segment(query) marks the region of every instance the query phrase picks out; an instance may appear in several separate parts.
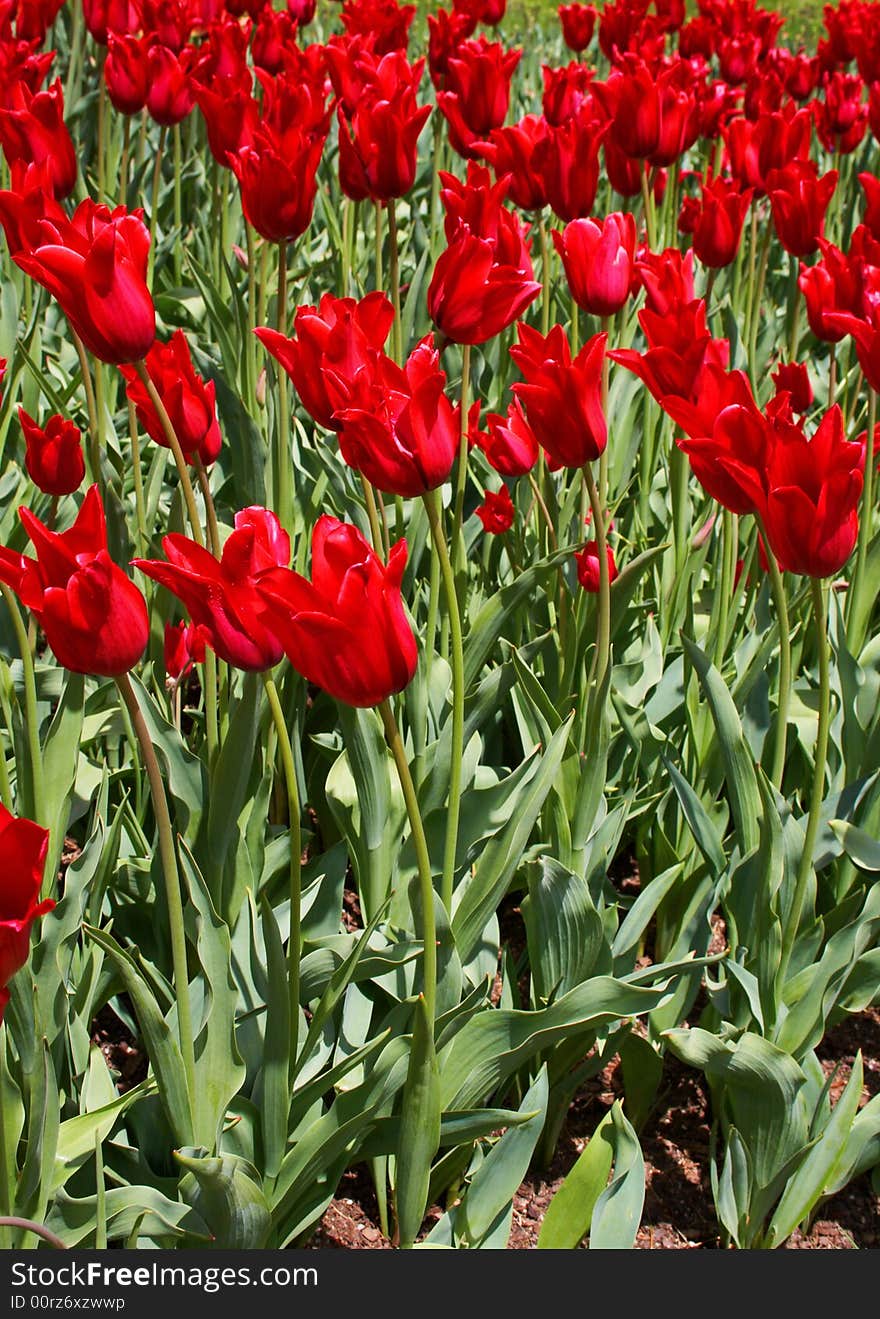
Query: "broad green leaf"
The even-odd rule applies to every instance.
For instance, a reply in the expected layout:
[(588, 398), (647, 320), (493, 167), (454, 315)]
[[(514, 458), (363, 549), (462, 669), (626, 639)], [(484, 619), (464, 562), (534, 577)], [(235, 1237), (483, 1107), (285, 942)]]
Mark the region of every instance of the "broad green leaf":
[(588, 1143), (556, 1192), (547, 1208), (540, 1231), (537, 1244), (538, 1249), (575, 1249), (589, 1231), (595, 1205), (607, 1185), (614, 1155), (613, 1120), (610, 1109), (600, 1121)]
[(549, 1096), (548, 1072), (546, 1062), (523, 1099), (520, 1109), (521, 1113), (533, 1112), (533, 1116), (523, 1123), (509, 1128), (488, 1153), (472, 1179), (460, 1206), (459, 1219), (463, 1219), (468, 1237), (474, 1246), (487, 1234), (497, 1218), (508, 1209), (514, 1195), (525, 1177), (545, 1121)]
[(395, 1199), (400, 1246), (409, 1248), (416, 1238), (426, 1210), (431, 1164), (439, 1148), (441, 1114), (439, 1073), (434, 1041), (434, 1026), (429, 1017), (424, 998), (421, 994), (416, 1001), (407, 1078), (402, 1100), (402, 1116), (399, 1147), (396, 1152), (396, 1184)]
[(634, 1246), (644, 1204), (645, 1186), (645, 1167), (640, 1145), (634, 1129), (624, 1116), (620, 1101), (616, 1101), (611, 1110), (613, 1127), (614, 1175), (609, 1185), (600, 1194), (592, 1212), (589, 1241), (589, 1249), (630, 1249)]

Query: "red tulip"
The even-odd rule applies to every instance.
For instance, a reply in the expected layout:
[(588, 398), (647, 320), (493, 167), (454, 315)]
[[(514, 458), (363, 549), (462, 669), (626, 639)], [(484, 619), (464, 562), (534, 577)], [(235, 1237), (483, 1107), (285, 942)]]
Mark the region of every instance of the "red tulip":
[(204, 663), (206, 649), (204, 637), (200, 629), (191, 623), (182, 621), (176, 624), (166, 623), (164, 631), (163, 659), (167, 676), (176, 686), (180, 683), (195, 663)]
[(25, 818), (16, 818), (0, 803), (0, 853), (3, 857), (3, 877), (0, 889), (0, 1023), (10, 996), (7, 986), (13, 975), (25, 965), (29, 956), (31, 930), (35, 920), (51, 911), (57, 905), (51, 897), (38, 902), (43, 879), (49, 840), (48, 830)]
[(535, 161), (540, 159), (539, 145), (548, 137), (550, 131), (544, 116), (526, 115), (514, 125), (492, 129), (488, 142), (474, 143), (473, 150), (490, 163), (497, 179), (508, 176), (508, 195), (513, 204), (525, 211), (540, 210), (549, 203), (543, 172)]
[(194, 24), (193, 6), (190, 0), (141, 0), (143, 15), (143, 29), (150, 39), (178, 53), (186, 46), (191, 36)]
[(512, 386), (513, 395), (523, 404), (529, 424), (539, 442), (557, 466), (581, 467), (599, 457), (607, 445), (607, 427), (602, 398), (602, 379), (607, 335), (603, 333), (590, 338), (573, 360), (565, 331), (558, 325), (552, 327), (546, 338), (533, 328), (521, 323), (518, 327), (519, 343), (511, 347), (510, 354), (525, 380)]
[(707, 329), (705, 304), (700, 299), (686, 306), (675, 308), (667, 315), (659, 314), (645, 308), (639, 314), (639, 321), (646, 336), (648, 347), (644, 353), (631, 349), (618, 349), (609, 352), (608, 357), (640, 376), (656, 400), (665, 402), (668, 397), (689, 401), (698, 395), (702, 374), (710, 365), (725, 370), (730, 350), (727, 340), (713, 340)]
[(572, 3), (559, 6), (557, 12), (561, 23), (563, 39), (567, 47), (576, 53), (584, 51), (591, 42), (598, 13), (592, 4)]
[(102, 45), (107, 44), (109, 34), (124, 35), (136, 32), (141, 26), (140, 4), (135, 0), (82, 0), (83, 13), (87, 29), (95, 40)]
[(287, 0), (287, 8), (288, 12), (301, 29), (311, 23), (315, 16), (317, 0)]
[[(206, 466), (213, 463), (219, 454), (222, 442), (216, 411), (214, 381), (206, 383), (195, 373), (187, 340), (181, 330), (177, 330), (168, 343), (155, 342), (145, 360), (148, 374), (165, 406), (187, 461), (195, 462), (196, 454)], [(134, 368), (122, 366), (121, 370), (126, 382), (126, 395), (135, 406), (138, 423), (156, 443), (168, 448), (168, 442), (161, 422), (145, 386)]]
[(51, 416), (44, 427), (40, 426), (19, 406), (18, 415), (26, 443), (25, 467), (31, 479), (40, 490), (54, 496), (70, 494), (79, 488), (85, 476), (85, 469), (80, 430), (73, 422), (58, 415)]
[(706, 419), (706, 432), (701, 435), (675, 439), (677, 444), (687, 455), (695, 475), (709, 495), (726, 508), (739, 515), (763, 510), (766, 473), (771, 438), (767, 423), (750, 398), (746, 403), (736, 403), (720, 408), (713, 417)]
[(535, 168), (542, 175), (546, 197), (555, 214), (565, 222), (590, 215), (595, 201), (599, 174), (599, 149), (608, 126), (596, 117), (594, 103), (586, 102), (563, 126), (552, 126), (546, 136), (536, 145), (533, 158)]
[(382, 55), (397, 49), (406, 50), (409, 30), (417, 9), (414, 4), (401, 5), (395, 0), (344, 0), (341, 17), (344, 29), (350, 35), (362, 34), (368, 37), (375, 54)]
[(865, 209), (863, 219), (863, 223), (868, 229), (874, 239), (880, 241), (880, 179), (873, 174), (864, 171), (857, 176), (865, 197)]
[(375, 291), (359, 301), (352, 298), (339, 299), (328, 293), (323, 295), (318, 308), (305, 306), (298, 309), (294, 318), (294, 336), (287, 338), (271, 328), (258, 328), (256, 333), (262, 343), (287, 372), (306, 411), (322, 427), (333, 430), (339, 428), (334, 416), (335, 405), (327, 391), (326, 373), (333, 371), (336, 381), (352, 382), (359, 371), (373, 360), (373, 354), (380, 352), (388, 339), (394, 319), (393, 307), (383, 292)]
[[(576, 571), (578, 580), (583, 589), (588, 593), (597, 594), (600, 588), (600, 571), (598, 543), (591, 539), (575, 557)], [(613, 582), (618, 575), (618, 571), (614, 555), (610, 546), (606, 545), (606, 552), (609, 582)]]
[(754, 122), (744, 118), (734, 118), (722, 129), (731, 171), (743, 187), (753, 187), (757, 196), (764, 195), (768, 173), (783, 168), (795, 160), (808, 160), (812, 134), (812, 117), (808, 109), (797, 110), (789, 103), (781, 111), (765, 114)]
[(442, 172), (445, 188), (441, 195), (447, 212), (446, 223), (447, 248), (437, 260), (427, 297), (429, 315), (443, 334), (452, 342), (473, 344), (485, 342), (514, 322), (539, 293), (542, 285), (535, 282), (525, 233), (518, 219), (502, 205), (507, 185), (505, 178), (492, 187), (488, 170), (470, 162), (466, 184)]
[(622, 308), (627, 301), (632, 283), (636, 241), (636, 226), (633, 214), (614, 212), (603, 220), (579, 219), (570, 222), (562, 232), (554, 230), (551, 236), (561, 257), (572, 296), (579, 307), (594, 315), (607, 318)]
[(108, 50), (104, 65), (104, 76), (109, 98), (114, 107), (121, 113), (128, 115), (139, 113), (146, 105), (149, 80), (149, 72), (146, 47), (143, 41), (133, 36), (116, 36), (111, 33), (108, 38)]
[(194, 541), (174, 533), (164, 536), (162, 544), (168, 562), (134, 559), (133, 564), (181, 599), (205, 642), (226, 662), (243, 670), (260, 671), (273, 667), (281, 658), (284, 650), (269, 619), (266, 604), (258, 589), (260, 581), (275, 569), (286, 567), (290, 560), (290, 541), (273, 512), (252, 506), (235, 514), (235, 528), (226, 540), (219, 560)]
[[(574, 62), (557, 68), (542, 65), (543, 86), (542, 111), (548, 123), (560, 128), (581, 111), (582, 106), (592, 104), (593, 100), (591, 89), (594, 72), (586, 65)], [(594, 118), (598, 112), (594, 106)]]
[(145, 600), (138, 589), (108, 555), (104, 509), (96, 486), (90, 487), (72, 527), (61, 533), (52, 532), (25, 507), (18, 512), (36, 551), (36, 560), (0, 547), (0, 579), (10, 586), (36, 617), (59, 664), (71, 671), (113, 677), (129, 671), (139, 660), (148, 641), (149, 627)]
[(814, 102), (817, 135), (828, 152), (847, 154), (855, 149), (864, 136), (867, 127), (868, 109), (861, 101), (863, 82), (859, 75), (836, 71), (827, 79), (824, 89), (824, 98)]
[(744, 220), (752, 198), (752, 189), (741, 190), (737, 183), (723, 179), (719, 176), (707, 182), (701, 181), (701, 197), (692, 231), (694, 251), (702, 263), (711, 268), (721, 268), (733, 262), (739, 248)]
[[(862, 312), (861, 284), (856, 267), (841, 250), (827, 240), (820, 239), (819, 244), (823, 258), (810, 268), (801, 263), (798, 285), (805, 298), (809, 325), (816, 337), (826, 342), (837, 343), (845, 337)], [(831, 318), (838, 313), (851, 313), (851, 318), (839, 323)]]
[(444, 90), (437, 94), (437, 104), (448, 121), (450, 142), (455, 150), (466, 157), (473, 157), (473, 142), (487, 138), (492, 129), (500, 127), (506, 116), (509, 103), (511, 77), (523, 53), (518, 49), (505, 51), (500, 43), (487, 42), (484, 37), (463, 42), (447, 63)]
[(777, 369), (771, 376), (777, 395), (787, 394), (793, 411), (799, 413), (806, 413), (812, 405), (814, 396), (806, 364), (793, 362), (789, 363), (780, 363)]
[(506, 11), (506, 0), (453, 0), (453, 8), (455, 12), (467, 14), (476, 24), (481, 23), (494, 27), (500, 23)]
[(286, 10), (276, 11), (266, 6), (258, 17), (254, 30), (252, 44), (252, 56), (255, 67), (262, 69), (273, 75), (280, 73), (285, 66), (285, 58), (287, 50), (296, 43), (297, 25), (292, 16)]
[(193, 51), (188, 49), (179, 54), (162, 45), (151, 45), (147, 52), (148, 74), (147, 109), (152, 119), (161, 125), (171, 126), (179, 123), (191, 113), (195, 102), (190, 77), (193, 60)]
[(668, 248), (659, 253), (654, 253), (645, 247), (639, 254), (635, 264), (636, 273), (646, 293), (646, 309), (663, 316), (691, 303), (695, 300), (693, 277), (694, 252), (692, 248), (684, 255), (676, 248)]
[(455, 56), (462, 42), (472, 35), (478, 22), (472, 15), (458, 11), (450, 12), (441, 8), (427, 16), (429, 38), (428, 51), (428, 63), (431, 80), (437, 90), (445, 87), (449, 59)]
[(495, 413), (489, 413), (486, 418), (488, 431), (476, 433), (476, 442), (482, 450), (491, 467), (501, 475), (512, 477), (524, 475), (534, 467), (539, 455), (538, 441), (527, 420), (520, 401), (515, 398), (510, 405), (505, 416)]
[(766, 187), (770, 198), (774, 223), (779, 241), (788, 252), (795, 256), (805, 256), (815, 251), (823, 234), (825, 214), (838, 180), (838, 171), (832, 170), (819, 178), (817, 166), (812, 162), (793, 161), (783, 169), (771, 171), (767, 176)]
[(516, 516), (515, 508), (508, 488), (504, 484), (498, 492), (485, 491), (483, 503), (475, 509), (476, 516), (480, 519), (485, 532), (495, 535), (505, 533), (513, 526)]
[(42, 43), (62, 7), (64, 0), (17, 0), (15, 7), (15, 20), (16, 36), (19, 42), (33, 42)]
[(59, 200), (65, 197), (74, 189), (78, 171), (77, 158), (69, 132), (64, 122), (64, 102), (61, 82), (58, 78), (49, 89), (33, 94), (20, 84), (14, 89), (8, 108), (0, 108), (0, 142), (9, 165), (45, 164), (54, 196)]
[(375, 80), (368, 83), (351, 117), (346, 117), (341, 107), (337, 110), (339, 125), (340, 181), (345, 193), (357, 201), (370, 197), (373, 201), (385, 201), (405, 195), (413, 185), (417, 163), (417, 150), (419, 135), (431, 112), (431, 106), (416, 104), (416, 87), (423, 68), (423, 61), (412, 67), (400, 51), (383, 56), (375, 71)]
[(358, 529), (326, 515), (317, 520), (312, 539), (312, 582), (295, 572), (278, 569), (261, 579), (258, 589), (267, 607), (268, 615), (295, 670), (339, 701), (358, 707), (375, 706), (410, 683), (418, 662), (417, 644), (403, 607), (400, 590), (407, 558), (406, 540), (398, 541), (391, 549), (387, 564), (383, 564)]
[(460, 425), (457, 414), (445, 394), (446, 375), (439, 367), (439, 354), (432, 348), (429, 335), (415, 348), (402, 369), (383, 354), (347, 381), (328, 370), (328, 392), (337, 399), (334, 417), (342, 458), (382, 492), (408, 497), (422, 494), (442, 484), (450, 474), (459, 446)]
[(218, 78), (211, 87), (193, 83), (193, 95), (205, 121), (209, 150), (216, 161), (225, 167), (229, 167), (229, 157), (252, 144), (255, 129), (259, 121), (260, 106), (251, 94), (251, 81), (249, 75), (245, 86), (236, 78)]
[(783, 570), (819, 578), (832, 576), (839, 572), (854, 549), (858, 534), (858, 507), (863, 485), (864, 446), (844, 439), (842, 412), (836, 404), (825, 414), (810, 441), (799, 426), (778, 423), (766, 470), (767, 497), (762, 516), (770, 548)]

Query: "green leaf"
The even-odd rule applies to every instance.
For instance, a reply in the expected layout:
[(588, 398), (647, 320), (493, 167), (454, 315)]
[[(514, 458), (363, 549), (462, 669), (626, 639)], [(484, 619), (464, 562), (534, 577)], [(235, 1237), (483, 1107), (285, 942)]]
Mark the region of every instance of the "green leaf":
[(516, 1192), (525, 1176), (545, 1122), (549, 1095), (548, 1071), (546, 1062), (523, 1099), (520, 1113), (532, 1112), (533, 1116), (523, 1123), (508, 1129), (488, 1153), (472, 1179), (460, 1205), (459, 1220), (463, 1219), (467, 1236), (474, 1247), (489, 1231), (496, 1219), (508, 1209)]
[(669, 777), (687, 823), (696, 842), (707, 863), (717, 876), (725, 871), (727, 863), (720, 837), (698, 795), (669, 758), (663, 755), (662, 760)]
[(610, 970), (610, 950), (606, 942), (602, 917), (595, 907), (586, 880), (551, 857), (543, 858), (526, 866), (529, 892), (521, 907), (527, 933), (529, 956), (536, 997), (545, 1002), (576, 987), (597, 970)]
[(611, 1108), (613, 1128), (614, 1162), (614, 1176), (607, 1188), (600, 1194), (592, 1214), (589, 1243), (590, 1249), (630, 1249), (634, 1246), (644, 1204), (645, 1186), (645, 1169), (640, 1144), (633, 1128), (624, 1115), (619, 1100)]
[(237, 1156), (201, 1157), (190, 1151), (174, 1151), (174, 1158), (185, 1171), (180, 1183), (180, 1195), (191, 1206), (211, 1231), (210, 1249), (235, 1250), (259, 1249), (264, 1246), (272, 1224), (271, 1209), (262, 1188), (257, 1170), (247, 1161)]
[(833, 819), (829, 821), (829, 826), (839, 840), (846, 853), (859, 869), (874, 872), (880, 871), (880, 842), (866, 831), (843, 820)]
[(416, 1238), (426, 1210), (431, 1164), (439, 1148), (441, 1111), (439, 1088), (439, 1074), (434, 1042), (434, 1029), (423, 996), (419, 995), (415, 1003), (414, 1022), (406, 1084), (403, 1092), (400, 1142), (396, 1156), (396, 1209), (400, 1246), (404, 1248), (410, 1247)]
[[(190, 1206), (171, 1199), (149, 1185), (134, 1186), (112, 1187), (107, 1190), (105, 1207), (108, 1237), (112, 1240), (125, 1240), (137, 1228), (139, 1237), (151, 1239), (160, 1244), (170, 1244), (190, 1235), (199, 1246), (210, 1245), (210, 1231)], [(93, 1241), (96, 1219), (96, 1197), (73, 1198), (62, 1189), (57, 1192), (46, 1221), (47, 1226), (71, 1248)]]
[(53, 1190), (63, 1186), (78, 1168), (94, 1155), (96, 1139), (102, 1142), (108, 1137), (120, 1115), (140, 1099), (156, 1090), (155, 1079), (148, 1078), (106, 1105), (62, 1122), (59, 1129)]
[(259, 1105), (265, 1161), (265, 1174), (270, 1177), (276, 1176), (286, 1149), (291, 1090), (288, 1079), (290, 1062), (290, 1004), (287, 976), (287, 962), (276, 920), (267, 896), (264, 891), (260, 896), (261, 923), (266, 956), (267, 997), (262, 1063), (260, 1072), (261, 1096)]
[(44, 743), (42, 755), (43, 765), (45, 818), (50, 828), (50, 840), (46, 873), (52, 875), (57, 873), (75, 785), (84, 705), (84, 677), (80, 674), (68, 673), (65, 678), (61, 699), (53, 717)]
[(597, 1201), (606, 1187), (613, 1160), (614, 1151), (612, 1115), (610, 1109), (600, 1121), (587, 1145), (554, 1195), (546, 1211), (537, 1242), (538, 1249), (575, 1249), (588, 1233)]

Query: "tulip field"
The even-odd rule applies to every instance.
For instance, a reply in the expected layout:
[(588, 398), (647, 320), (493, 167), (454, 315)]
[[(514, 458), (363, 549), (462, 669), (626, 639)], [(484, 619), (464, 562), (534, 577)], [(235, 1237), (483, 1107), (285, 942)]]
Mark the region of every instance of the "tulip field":
[(809, 35), (751, 0), (624, 0), (505, 12), (505, 0), (458, 0), (430, 9), (384, 0), (78, 0), (0, 0), (0, 1120), (0, 1247), (7, 1249), (592, 1249), (878, 1245), (880, 1200), (880, 5), (853, 0), (826, 5)]

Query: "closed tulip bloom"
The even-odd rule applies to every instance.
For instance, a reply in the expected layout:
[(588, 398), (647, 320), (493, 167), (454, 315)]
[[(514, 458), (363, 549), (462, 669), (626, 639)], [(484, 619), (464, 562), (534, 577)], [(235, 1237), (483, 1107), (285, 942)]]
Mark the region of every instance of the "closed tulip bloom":
[(824, 89), (824, 98), (814, 102), (817, 135), (825, 148), (830, 152), (845, 154), (852, 152), (861, 141), (866, 131), (868, 122), (868, 107), (861, 102), (863, 85), (862, 78), (857, 74), (849, 74), (837, 69), (826, 81)]
[(294, 315), (293, 336), (288, 338), (268, 327), (255, 330), (258, 338), (288, 374), (305, 409), (320, 426), (332, 430), (339, 429), (334, 414), (336, 404), (327, 392), (326, 373), (331, 370), (337, 380), (353, 381), (357, 373), (373, 359), (373, 354), (382, 351), (390, 333), (394, 317), (394, 308), (384, 293), (376, 291), (359, 300), (324, 294), (318, 307), (304, 305)]
[(0, 142), (9, 165), (45, 164), (54, 197), (59, 200), (69, 195), (75, 186), (78, 170), (77, 158), (69, 132), (64, 121), (64, 100), (61, 82), (58, 78), (49, 89), (32, 94), (21, 83), (15, 88), (7, 108), (0, 109)]
[(229, 156), (250, 145), (260, 117), (259, 102), (251, 95), (251, 79), (249, 75), (243, 82), (238, 77), (218, 78), (210, 85), (193, 82), (193, 94), (205, 123), (209, 149), (215, 160), (224, 167), (229, 167)]
[(552, 234), (554, 243), (561, 256), (572, 297), (581, 309), (601, 317), (608, 317), (622, 308), (628, 299), (632, 282), (636, 240), (636, 226), (633, 214), (616, 212), (609, 215), (603, 220), (579, 219), (570, 222), (562, 232), (554, 230)]
[[(798, 284), (804, 296), (810, 328), (816, 337), (826, 342), (837, 343), (845, 337), (860, 317), (862, 310), (861, 284), (856, 267), (841, 250), (827, 240), (819, 239), (822, 258), (814, 266), (808, 267), (801, 263)], [(837, 313), (850, 313), (849, 318), (841, 321), (837, 319)]]
[(355, 110), (350, 120), (338, 109), (339, 135), (340, 182), (346, 194), (356, 200), (370, 199), (381, 202), (404, 196), (411, 188), (415, 178), (419, 135), (431, 112), (430, 105), (420, 106), (406, 84), (400, 84), (389, 98), (368, 95)]
[(596, 8), (590, 4), (573, 3), (565, 5), (560, 5), (557, 10), (562, 29), (563, 39), (567, 47), (576, 53), (580, 53), (588, 47), (592, 38), (596, 21), (598, 16)]
[(809, 440), (798, 425), (779, 426), (766, 469), (767, 494), (763, 519), (769, 545), (783, 570), (823, 579), (839, 572), (854, 549), (858, 535), (858, 507), (863, 485), (864, 450), (862, 444), (845, 440), (841, 408), (835, 405), (824, 415), (814, 435)]
[(416, 641), (403, 608), (401, 586), (407, 558), (406, 540), (398, 541), (391, 549), (387, 564), (382, 562), (357, 528), (326, 515), (319, 518), (312, 535), (312, 581), (295, 572), (278, 569), (261, 580), (258, 589), (267, 606), (270, 619), (294, 668), (305, 678), (341, 702), (356, 707), (372, 707), (405, 688), (415, 673), (418, 657)]
[(701, 299), (675, 310), (675, 314), (661, 315), (646, 308), (639, 312), (639, 321), (647, 340), (647, 349), (643, 353), (633, 349), (617, 349), (609, 352), (609, 357), (638, 375), (658, 402), (670, 396), (689, 401), (695, 395), (702, 372), (710, 365), (726, 368), (729, 355), (729, 346), (726, 340), (713, 340), (707, 329), (705, 304)]
[[(88, 198), (80, 204), (70, 221), (57, 208), (35, 225), (27, 223), (28, 198), (17, 204), (11, 193), (0, 194), (0, 215), (15, 263), (53, 295), (86, 347), (100, 359), (111, 364), (138, 361), (146, 355), (155, 339), (155, 309), (146, 282), (149, 236), (140, 211), (128, 213), (123, 205), (112, 210)], [(15, 250), (15, 239), (28, 243), (23, 249)]]
[(817, 166), (812, 162), (793, 161), (783, 169), (771, 171), (766, 180), (767, 191), (770, 198), (774, 223), (780, 243), (793, 256), (806, 256), (815, 251), (823, 234), (825, 214), (838, 180), (838, 171), (832, 170), (819, 178)]
[(559, 218), (567, 222), (590, 215), (595, 201), (599, 175), (599, 150), (608, 126), (596, 117), (595, 108), (591, 102), (585, 102), (572, 118), (560, 126), (552, 126), (547, 134), (536, 146), (533, 158), (535, 170), (541, 174), (548, 203)]
[(797, 413), (806, 413), (812, 405), (814, 396), (806, 363), (791, 363), (781, 363), (771, 377), (778, 395), (784, 393), (788, 395), (792, 410)]
[(508, 489), (504, 484), (498, 492), (485, 491), (483, 503), (475, 509), (475, 513), (482, 523), (484, 531), (492, 535), (503, 534), (513, 526), (516, 516), (515, 507)]
[(194, 53), (189, 47), (179, 54), (163, 46), (154, 44), (149, 47), (147, 55), (148, 71), (147, 110), (153, 120), (163, 126), (172, 126), (179, 123), (190, 114), (195, 103), (190, 76)]
[(676, 443), (687, 455), (694, 474), (708, 494), (724, 507), (738, 515), (762, 511), (764, 502), (764, 484), (771, 439), (768, 424), (753, 402), (739, 403), (722, 408), (712, 420), (710, 433), (701, 436), (677, 438)]
[(121, 113), (131, 115), (139, 113), (146, 105), (150, 74), (145, 43), (134, 36), (117, 36), (110, 34), (108, 40), (108, 49), (103, 71), (108, 95), (113, 106)]
[(635, 265), (636, 273), (646, 293), (646, 308), (663, 317), (695, 301), (693, 274), (694, 252), (691, 247), (683, 256), (678, 248), (668, 248), (659, 253), (653, 253), (647, 248), (639, 253)]
[(446, 375), (439, 367), (439, 354), (432, 348), (429, 335), (415, 348), (402, 369), (384, 355), (348, 381), (332, 377), (328, 383), (338, 402), (334, 418), (337, 425), (340, 451), (345, 461), (380, 491), (407, 497), (420, 495), (439, 486), (448, 478), (458, 450), (460, 429), (458, 415), (445, 394)]
[(251, 49), (254, 65), (273, 75), (280, 73), (284, 67), (286, 50), (295, 43), (297, 28), (296, 23), (290, 14), (284, 10), (278, 11), (265, 7), (259, 15), (254, 30)]
[(239, 182), (246, 221), (267, 241), (277, 243), (294, 240), (305, 231), (311, 220), (317, 188), (317, 171), (323, 151), (327, 128), (327, 120), (316, 127), (291, 121), (283, 131), (277, 132), (263, 124), (255, 129), (252, 142), (227, 159)]
[(527, 211), (538, 211), (548, 204), (547, 189), (542, 170), (536, 164), (536, 149), (547, 137), (550, 131), (544, 116), (532, 115), (525, 116), (515, 124), (494, 129), (487, 142), (475, 143), (473, 149), (490, 164), (497, 178), (508, 177), (508, 196), (515, 206)]
[(649, 65), (633, 53), (621, 55), (620, 64), (612, 70), (607, 82), (595, 84), (596, 91), (602, 100), (611, 121), (611, 136), (616, 146), (628, 156), (640, 160), (650, 156), (659, 147), (661, 126), (661, 109), (657, 75)]
[[(579, 583), (586, 592), (593, 594), (598, 594), (600, 587), (600, 569), (598, 543), (593, 540), (588, 542), (580, 552), (575, 555), (576, 572)], [(612, 548), (606, 544), (606, 554), (608, 566), (608, 576), (609, 582), (613, 582), (618, 575), (618, 571), (614, 554)]]
[(542, 68), (543, 87), (542, 102), (542, 112), (548, 123), (556, 127), (562, 127), (585, 106), (590, 107), (593, 103), (592, 87), (594, 76), (593, 70), (585, 64), (574, 62), (556, 68), (544, 64)]
[(144, 652), (149, 632), (146, 604), (140, 590), (109, 557), (104, 512), (97, 486), (90, 487), (73, 525), (61, 534), (51, 531), (25, 507), (18, 513), (36, 551), (36, 560), (0, 547), (0, 579), (10, 586), (36, 617), (59, 664), (71, 671), (114, 678), (132, 669)]
[(143, 17), (143, 30), (154, 41), (178, 53), (186, 46), (190, 39), (195, 23), (195, 16), (192, 0), (140, 0)]
[(428, 66), (432, 83), (438, 90), (445, 87), (449, 60), (455, 56), (462, 42), (472, 35), (477, 25), (477, 19), (470, 14), (459, 11), (449, 11), (442, 8), (427, 16), (428, 34)]
[(408, 43), (409, 30), (416, 12), (415, 4), (402, 5), (395, 0), (344, 0), (341, 16), (344, 29), (349, 35), (367, 35), (376, 53), (382, 55), (394, 50), (405, 50)]
[(3, 873), (0, 882), (0, 1023), (10, 996), (7, 986), (13, 975), (25, 965), (29, 957), (31, 929), (35, 921), (52, 910), (56, 904), (50, 897), (39, 901), (49, 841), (49, 831), (26, 818), (17, 818), (0, 803), (0, 854), (3, 858)]
[(164, 633), (163, 657), (165, 670), (168, 677), (174, 684), (179, 684), (195, 664), (204, 662), (206, 648), (203, 634), (196, 625), (182, 621), (176, 624), (166, 623)]
[(733, 262), (739, 248), (744, 220), (752, 198), (752, 189), (741, 191), (738, 183), (723, 179), (719, 176), (708, 182), (701, 181), (701, 198), (693, 230), (694, 251), (703, 264), (715, 270)]
[(73, 422), (58, 415), (51, 416), (43, 428), (20, 407), (17, 412), (26, 443), (25, 466), (31, 479), (40, 490), (53, 496), (69, 495), (79, 488), (85, 476), (85, 469), (80, 430)]
[(539, 447), (537, 439), (529, 424), (519, 400), (515, 398), (510, 405), (506, 415), (487, 413), (487, 431), (477, 433), (477, 441), (491, 467), (501, 475), (511, 477), (524, 475), (533, 469), (539, 457)]
[(602, 377), (607, 337), (605, 333), (592, 336), (573, 360), (568, 339), (561, 325), (553, 326), (546, 338), (533, 328), (521, 323), (518, 327), (519, 343), (511, 347), (510, 354), (525, 380), (512, 386), (513, 395), (523, 404), (529, 424), (542, 447), (557, 466), (582, 467), (600, 456), (607, 444), (607, 428), (602, 399)]
[(824, 314), (824, 321), (834, 332), (842, 331), (851, 335), (855, 343), (859, 364), (870, 387), (876, 391), (880, 390), (880, 270), (873, 268), (862, 273), (869, 277), (861, 291), (861, 312), (829, 310)]
[(429, 314), (440, 331), (452, 342), (475, 344), (485, 342), (515, 322), (540, 291), (541, 285), (535, 281), (525, 232), (519, 220), (502, 205), (507, 185), (504, 179), (492, 186), (488, 169), (469, 163), (467, 181), (462, 183), (449, 174), (440, 174), (446, 186), (442, 194), (446, 213), (446, 234), (449, 245), (437, 260), (427, 297)]
[(204, 640), (220, 658), (234, 667), (248, 671), (261, 671), (273, 667), (281, 658), (284, 650), (267, 616), (267, 606), (257, 587), (263, 576), (290, 562), (290, 541), (273, 512), (253, 506), (236, 513), (234, 529), (225, 542), (219, 560), (191, 539), (175, 533), (165, 536), (162, 543), (167, 562), (135, 559), (132, 564), (180, 598)]
[(82, 0), (83, 13), (87, 29), (96, 42), (102, 45), (107, 45), (109, 34), (124, 35), (136, 32), (140, 28), (142, 20), (140, 6), (137, 0)]
[[(178, 329), (167, 344), (156, 341), (145, 359), (147, 371), (168, 413), (185, 457), (193, 463), (197, 454), (206, 466), (214, 462), (219, 454), (222, 442), (216, 411), (214, 381), (206, 383), (195, 371), (186, 337)], [(161, 422), (145, 386), (134, 368), (122, 366), (121, 370), (126, 382), (126, 396), (134, 404), (139, 424), (156, 443), (168, 448), (168, 442)]]
[(511, 77), (523, 53), (518, 49), (505, 51), (500, 43), (487, 41), (484, 37), (462, 42), (447, 64), (444, 90), (437, 94), (437, 103), (448, 122), (450, 143), (457, 152), (471, 158), (473, 142), (487, 138), (492, 130), (503, 124), (509, 106)]

